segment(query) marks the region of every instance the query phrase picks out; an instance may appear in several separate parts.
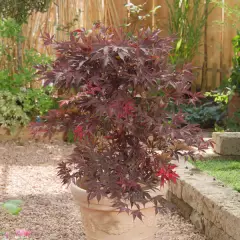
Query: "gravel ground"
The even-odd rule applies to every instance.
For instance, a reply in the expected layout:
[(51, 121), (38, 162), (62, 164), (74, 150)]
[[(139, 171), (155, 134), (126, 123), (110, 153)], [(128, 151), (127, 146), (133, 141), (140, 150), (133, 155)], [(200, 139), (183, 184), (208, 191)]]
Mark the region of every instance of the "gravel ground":
[[(54, 144), (29, 142), (24, 144), (10, 143), (0, 143), (0, 202), (12, 199), (20, 199), (24, 201), (23, 210), (19, 216), (12, 216), (0, 210), (0, 232), (3, 231), (14, 233), (16, 229), (27, 229), (31, 231), (33, 239), (50, 240), (83, 240), (85, 239), (78, 210), (74, 204), (69, 190), (62, 186), (60, 181), (56, 176), (56, 164), (71, 153), (72, 146), (63, 144)], [(159, 229), (156, 239), (167, 240), (204, 240), (205, 238), (196, 232), (191, 224), (186, 221), (176, 214), (170, 214), (166, 216), (159, 216)]]

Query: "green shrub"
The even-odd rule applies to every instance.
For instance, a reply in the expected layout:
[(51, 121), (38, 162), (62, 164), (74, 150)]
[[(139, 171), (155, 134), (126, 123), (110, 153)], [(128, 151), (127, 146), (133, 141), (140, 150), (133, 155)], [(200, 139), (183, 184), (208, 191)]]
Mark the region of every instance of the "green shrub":
[(45, 12), (49, 8), (50, 4), (53, 1), (49, 0), (20, 0), (22, 1), (14, 0), (5, 0), (0, 2), (1, 7), (0, 11), (0, 15), (5, 18), (9, 18), (10, 17), (14, 19), (19, 23), (26, 23), (28, 19), (29, 15), (31, 15), (33, 11), (34, 12)]
[[(23, 53), (23, 57), (20, 56), (20, 62), (16, 57), (14, 51), (16, 45), (22, 44), (25, 39), (21, 34), (21, 24), (13, 19), (0, 19), (0, 37), (8, 40), (0, 43), (0, 59), (3, 63), (0, 68), (0, 81), (1, 97), (0, 110), (0, 126), (12, 130), (19, 127), (24, 126), (37, 116), (45, 114), (49, 109), (56, 106), (56, 101), (53, 97), (54, 89), (50, 87), (46, 88), (33, 88), (36, 78), (36, 69), (33, 67), (39, 64), (46, 65), (50, 65), (52, 58), (46, 55), (38, 53), (35, 49), (26, 49)], [(5, 43), (9, 41), (9, 45)]]
[[(30, 88), (34, 81), (36, 77), (35, 76), (36, 71), (34, 67), (35, 66), (39, 64), (48, 64), (51, 62), (51, 58), (43, 54), (38, 53), (37, 51), (33, 49), (28, 49), (30, 50), (25, 50), (24, 55), (24, 62), (23, 60), (22, 66), (19, 67), (16, 72), (12, 73), (12, 69), (6, 68), (0, 70), (0, 89), (3, 90), (8, 90), (12, 92), (13, 93), (19, 93), (21, 90), (21, 88)], [(12, 60), (10, 55), (9, 58), (9, 62), (13, 61)]]
[(182, 106), (182, 109), (185, 114), (186, 112), (186, 118), (185, 116), (186, 121), (192, 124), (198, 124), (203, 128), (213, 128), (216, 123), (218, 124), (222, 121), (224, 114), (225, 114), (221, 105), (213, 104), (212, 102), (208, 102), (198, 106), (186, 106), (188, 105)]
[(20, 127), (26, 126), (29, 122), (35, 118), (36, 116), (45, 114), (48, 110), (56, 106), (56, 101), (51, 97), (51, 93), (52, 89), (46, 89), (40, 88), (42, 89), (26, 89), (26, 92), (12, 93), (7, 90), (0, 91), (0, 126), (10, 130), (10, 132), (14, 132), (14, 130)]
[(1, 89), (0, 94), (0, 125), (1, 127), (9, 129), (11, 132), (15, 130), (15, 128), (23, 126), (25, 126), (29, 121), (30, 120), (28, 116), (24, 111), (22, 106), (23, 98), (21, 95), (15, 95), (8, 91), (2, 91)]
[(56, 107), (56, 101), (52, 96), (53, 92), (53, 88), (49, 87), (48, 88), (44, 88), (28, 89), (26, 91), (23, 95), (23, 101), (22, 103), (24, 112), (26, 112), (30, 118), (36, 117), (36, 116), (40, 115), (40, 116), (45, 114), (48, 110), (54, 107)]
[(238, 31), (236, 36), (233, 38), (232, 42), (234, 54), (234, 56), (232, 60), (233, 64), (233, 67), (230, 78), (229, 79), (229, 84), (235, 92), (236, 92), (240, 93), (240, 55), (239, 57), (240, 49), (240, 31)]

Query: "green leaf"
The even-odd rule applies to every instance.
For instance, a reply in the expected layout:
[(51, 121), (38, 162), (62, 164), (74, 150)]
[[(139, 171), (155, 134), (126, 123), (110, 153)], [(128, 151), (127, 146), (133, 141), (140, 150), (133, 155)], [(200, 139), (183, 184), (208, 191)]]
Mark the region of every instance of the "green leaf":
[(10, 200), (2, 204), (2, 207), (6, 210), (11, 214), (14, 215), (18, 215), (22, 209), (21, 206), (24, 203), (20, 200)]
[(22, 205), (23, 203), (23, 201), (21, 200), (10, 200), (6, 202), (8, 202), (13, 203), (11, 204)]
[(157, 6), (152, 10), (150, 12), (154, 14), (155, 14), (158, 9), (162, 7), (159, 5)]
[(177, 43), (176, 47), (176, 51), (178, 51), (180, 48), (182, 43), (182, 39), (180, 39)]

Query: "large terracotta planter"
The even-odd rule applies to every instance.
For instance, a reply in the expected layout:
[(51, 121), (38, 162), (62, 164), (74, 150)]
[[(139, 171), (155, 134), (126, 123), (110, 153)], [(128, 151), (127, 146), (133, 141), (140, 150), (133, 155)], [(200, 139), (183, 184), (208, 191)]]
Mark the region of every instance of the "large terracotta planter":
[(126, 213), (120, 213), (119, 215), (118, 210), (111, 207), (111, 201), (106, 198), (102, 199), (99, 204), (94, 198), (88, 205), (87, 198), (87, 194), (85, 190), (72, 183), (71, 186), (71, 190), (74, 199), (77, 204), (80, 208), (81, 214), (87, 240), (153, 240), (156, 230), (156, 217), (154, 208), (152, 204), (148, 204), (142, 211), (144, 217), (143, 222), (137, 219), (133, 222), (133, 218)]
[(240, 95), (236, 93), (235, 93), (229, 102), (228, 107), (228, 117), (233, 118), (234, 118), (234, 114), (239, 111), (240, 111)]

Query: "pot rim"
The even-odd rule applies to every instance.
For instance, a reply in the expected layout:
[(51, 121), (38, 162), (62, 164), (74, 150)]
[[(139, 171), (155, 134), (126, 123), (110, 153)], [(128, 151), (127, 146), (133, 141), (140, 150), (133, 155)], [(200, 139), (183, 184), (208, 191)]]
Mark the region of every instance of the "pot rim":
[[(80, 187), (73, 181), (71, 181), (70, 185), (71, 191), (73, 195), (75, 201), (76, 201), (82, 206), (90, 208), (96, 208), (96, 204), (97, 205), (99, 209), (99, 205), (108, 208), (110, 208), (106, 210), (117, 211), (118, 211), (116, 208), (112, 207), (113, 201), (112, 203), (111, 199), (104, 197), (98, 202), (99, 201), (95, 198), (94, 198), (88, 202), (87, 197), (87, 191), (84, 189)], [(154, 204), (151, 202), (147, 202), (144, 207), (141, 203), (140, 205), (140, 209), (145, 209), (154, 207)], [(137, 208), (133, 206), (132, 210), (137, 210)], [(161, 195), (159, 191), (159, 194), (156, 194), (156, 191), (154, 195)], [(128, 203), (129, 205), (131, 204), (129, 203)]]

